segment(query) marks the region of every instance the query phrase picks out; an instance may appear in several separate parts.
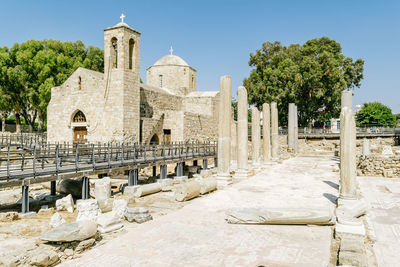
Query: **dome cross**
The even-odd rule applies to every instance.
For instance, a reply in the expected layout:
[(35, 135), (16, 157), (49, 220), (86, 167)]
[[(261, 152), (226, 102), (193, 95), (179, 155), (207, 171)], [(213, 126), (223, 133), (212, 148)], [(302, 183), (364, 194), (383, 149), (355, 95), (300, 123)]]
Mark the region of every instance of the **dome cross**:
[(124, 19), (126, 16), (122, 13), (120, 17), (122, 23), (124, 23)]
[(170, 55), (172, 55), (174, 50), (173, 49), (171, 45), (169, 52), (170, 52)]

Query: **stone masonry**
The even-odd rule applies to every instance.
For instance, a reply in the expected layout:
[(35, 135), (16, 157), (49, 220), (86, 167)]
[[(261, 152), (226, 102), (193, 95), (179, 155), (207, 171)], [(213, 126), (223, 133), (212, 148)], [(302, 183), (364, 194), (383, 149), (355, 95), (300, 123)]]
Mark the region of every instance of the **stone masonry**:
[(48, 142), (119, 142), (123, 141), (149, 143), (197, 140), (217, 140), (217, 129), (219, 92), (196, 92), (196, 70), (179, 57), (172, 54), (162, 57), (152, 66), (147, 69), (147, 84), (140, 83), (140, 33), (132, 28), (123, 21), (116, 25), (104, 30), (104, 54), (105, 72), (101, 73), (82, 68), (78, 68), (62, 85), (52, 88), (50, 102), (48, 106)]

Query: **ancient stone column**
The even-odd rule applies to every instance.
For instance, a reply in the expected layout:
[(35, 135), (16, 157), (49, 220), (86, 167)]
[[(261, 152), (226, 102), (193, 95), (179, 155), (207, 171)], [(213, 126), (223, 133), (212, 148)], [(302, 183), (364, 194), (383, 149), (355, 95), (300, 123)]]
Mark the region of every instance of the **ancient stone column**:
[(260, 113), (257, 107), (252, 107), (252, 162), (253, 166), (259, 166), (260, 164), (260, 133), (261, 129), (260, 126)]
[(354, 116), (352, 110), (347, 106), (343, 106), (340, 117), (341, 126), (340, 133), (340, 198), (345, 199), (356, 199), (356, 129)]
[(365, 157), (369, 155), (370, 153), (370, 147), (369, 140), (366, 138), (364, 138), (363, 141), (362, 152), (362, 156)]
[(296, 155), (298, 152), (298, 112), (297, 105), (295, 105), (294, 116), (294, 151)]
[(294, 150), (294, 133), (295, 115), (295, 104), (293, 103), (289, 103), (288, 114), (288, 132), (287, 136), (288, 150), (289, 152), (293, 152)]
[(232, 108), (231, 125), (231, 163), (234, 163), (231, 165), (231, 169), (234, 166), (238, 167), (237, 166), (237, 157), (238, 150), (237, 147), (237, 123), (234, 119), (233, 109)]
[(272, 102), (271, 105), (271, 156), (273, 161), (277, 161), (279, 156), (278, 155), (279, 144), (278, 127), (278, 113), (277, 106), (276, 102)]
[(246, 87), (240, 86), (237, 93), (238, 95), (238, 109), (237, 120), (238, 124), (237, 131), (237, 135), (238, 157), (238, 171), (244, 172), (248, 170), (248, 105), (247, 92)]
[(351, 109), (352, 109), (352, 91), (348, 90), (344, 90), (342, 91), (341, 100), (341, 109), (345, 108), (343, 107), (347, 107)]
[(222, 76), (220, 80), (219, 110), (218, 137), (218, 171), (219, 183), (221, 186), (229, 184), (230, 176), (230, 167), (231, 131), (231, 76)]
[(271, 149), (270, 122), (270, 105), (266, 103), (264, 103), (262, 113), (263, 111), (263, 141), (262, 146), (263, 156), (263, 160), (264, 164), (270, 162), (271, 158)]

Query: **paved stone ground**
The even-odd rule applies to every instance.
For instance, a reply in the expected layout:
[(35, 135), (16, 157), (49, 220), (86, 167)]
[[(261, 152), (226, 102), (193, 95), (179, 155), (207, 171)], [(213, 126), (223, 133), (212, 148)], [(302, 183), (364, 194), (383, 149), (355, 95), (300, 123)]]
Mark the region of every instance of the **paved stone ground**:
[(249, 225), (233, 225), (225, 222), (226, 212), (229, 208), (244, 206), (303, 207), (320, 207), (333, 208), (337, 195), (338, 173), (331, 170), (337, 163), (333, 157), (321, 156), (319, 157), (300, 157), (289, 159), (282, 164), (271, 166), (252, 177), (217, 192), (195, 199), (181, 209), (140, 225), (132, 224), (126, 228), (126, 233), (110, 241), (83, 254), (81, 258), (65, 262), (60, 266), (226, 266), (329, 266), (332, 230), (330, 226)]
[(393, 267), (400, 266), (399, 260), (400, 258), (400, 178), (394, 178), (362, 177), (358, 177), (359, 185), (362, 193), (368, 205), (367, 220), (369, 227), (371, 228), (368, 233), (373, 242), (373, 249), (378, 266)]

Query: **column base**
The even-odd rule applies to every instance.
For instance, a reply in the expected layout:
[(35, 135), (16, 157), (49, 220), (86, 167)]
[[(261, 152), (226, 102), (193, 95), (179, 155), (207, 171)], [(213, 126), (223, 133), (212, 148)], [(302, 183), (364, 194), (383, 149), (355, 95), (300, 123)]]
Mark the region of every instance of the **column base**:
[(170, 178), (167, 178), (163, 179), (157, 179), (156, 182), (160, 184), (161, 184), (162, 187), (166, 186), (170, 186), (173, 185), (174, 181), (175, 180)]
[(366, 213), (367, 206), (363, 199), (348, 199), (340, 197), (338, 199), (338, 205), (336, 211), (337, 220), (340, 224), (357, 226), (358, 225), (362, 225), (363, 223), (361, 219), (358, 218)]
[(23, 213), (19, 213), (19, 216), (22, 218), (34, 217), (38, 214), (37, 213), (33, 211), (28, 211), (30, 212)]
[(344, 234), (348, 234), (364, 236), (366, 235), (365, 227), (364, 227), (363, 223), (362, 223), (358, 225), (348, 225), (340, 223), (336, 223), (335, 232), (339, 235)]
[(188, 180), (188, 176), (175, 176), (173, 180), (175, 184), (176, 183), (180, 183), (185, 182)]
[(140, 185), (134, 185), (132, 186), (125, 186), (123, 190), (123, 195), (127, 195), (134, 196), (137, 191), (140, 187)]
[(254, 176), (254, 170), (252, 169), (238, 169), (233, 176), (233, 179), (236, 180), (242, 180), (247, 178), (251, 176)]
[(263, 162), (263, 167), (267, 167), (272, 166), (277, 164), (277, 162), (270, 160), (266, 161)]
[(232, 178), (230, 174), (226, 173), (218, 173), (220, 174), (216, 174), (217, 184), (217, 189), (221, 189), (231, 184), (232, 184)]

